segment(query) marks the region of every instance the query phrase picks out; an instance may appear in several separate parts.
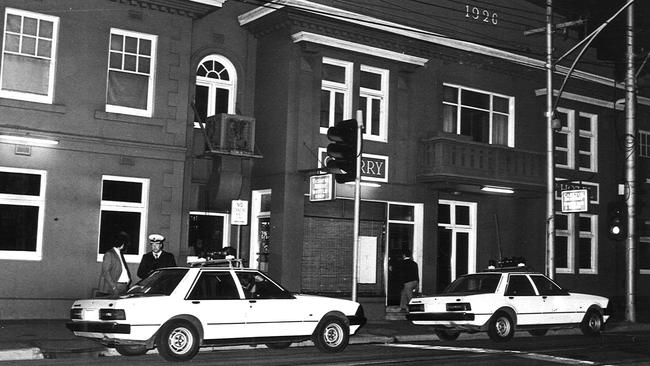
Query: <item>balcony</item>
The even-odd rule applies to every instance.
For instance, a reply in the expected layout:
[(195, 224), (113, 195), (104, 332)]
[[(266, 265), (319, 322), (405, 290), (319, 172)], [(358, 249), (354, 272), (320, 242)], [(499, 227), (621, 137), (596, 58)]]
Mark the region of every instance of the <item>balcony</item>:
[(468, 140), (464, 136), (443, 134), (423, 140), (419, 147), (419, 154), (417, 182), (432, 183), (439, 189), (447, 188), (454, 191), (474, 191), (485, 185), (504, 186), (513, 188), (517, 191), (534, 191), (539, 193), (544, 191), (546, 184), (546, 157), (544, 153), (535, 152), (495, 145), (480, 143)]

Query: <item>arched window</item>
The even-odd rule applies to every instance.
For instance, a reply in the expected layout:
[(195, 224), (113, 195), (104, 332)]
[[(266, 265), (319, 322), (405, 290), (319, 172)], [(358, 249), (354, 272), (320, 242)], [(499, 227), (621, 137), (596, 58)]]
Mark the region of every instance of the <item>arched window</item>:
[(221, 113), (235, 114), (236, 93), (237, 77), (234, 65), (225, 57), (218, 55), (210, 55), (201, 60), (197, 68), (196, 78), (195, 99), (196, 106), (199, 113), (204, 120), (206, 117)]

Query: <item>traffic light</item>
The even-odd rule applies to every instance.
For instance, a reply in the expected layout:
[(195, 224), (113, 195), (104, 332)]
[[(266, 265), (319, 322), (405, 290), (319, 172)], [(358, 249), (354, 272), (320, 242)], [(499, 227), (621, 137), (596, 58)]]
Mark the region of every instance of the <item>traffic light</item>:
[(623, 240), (627, 237), (626, 206), (625, 202), (621, 201), (614, 201), (609, 203), (608, 204), (608, 211), (607, 215), (608, 223), (608, 234), (611, 239), (619, 241)]
[(327, 134), (328, 139), (333, 142), (327, 146), (327, 154), (329, 158), (326, 165), (328, 172), (335, 174), (335, 179), (339, 184), (356, 180), (357, 139), (358, 141), (358, 122), (354, 119), (350, 119), (337, 122), (334, 126), (329, 128)]

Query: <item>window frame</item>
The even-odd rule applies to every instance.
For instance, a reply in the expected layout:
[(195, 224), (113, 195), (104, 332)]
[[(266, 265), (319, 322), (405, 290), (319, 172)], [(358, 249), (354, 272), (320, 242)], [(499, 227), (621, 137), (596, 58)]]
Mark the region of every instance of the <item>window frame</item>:
[[(224, 89), (229, 91), (227, 114), (235, 114), (236, 108), (237, 85), (238, 81), (236, 69), (234, 65), (229, 59), (222, 55), (218, 54), (210, 54), (201, 59), (196, 68), (195, 77), (195, 92), (196, 90), (196, 86), (203, 86), (208, 88), (208, 94), (207, 117), (217, 114), (215, 112), (216, 108), (214, 102), (214, 95), (217, 89)], [(214, 61), (219, 63), (225, 68), (228, 73), (230, 78), (228, 81), (196, 75), (196, 73), (201, 66), (208, 61)], [(194, 120), (194, 128), (201, 128), (200, 123)]]
[[(590, 131), (579, 129), (578, 123), (576, 126), (578, 138), (589, 138), (591, 151), (584, 151), (579, 149), (579, 142), (576, 146), (576, 164), (581, 171), (596, 172), (598, 171), (597, 147), (598, 116), (597, 114), (582, 112), (578, 112), (578, 116), (586, 118), (590, 120), (591, 127)], [(590, 156), (590, 166), (586, 168), (579, 166), (579, 159), (577, 159), (581, 155)]]
[(354, 63), (323, 56), (321, 63), (345, 68), (345, 81), (342, 83), (330, 80), (324, 80), (321, 75), (321, 92), (326, 91), (330, 92), (329, 99), (329, 123), (327, 127), (319, 127), (321, 134), (326, 134), (329, 127), (333, 127), (337, 121), (335, 115), (335, 95), (338, 93), (343, 95), (343, 120), (352, 119), (353, 64)]
[[(200, 216), (212, 216), (223, 217), (222, 238), (222, 248), (230, 245), (230, 215), (225, 213), (214, 212), (204, 211), (190, 211), (188, 215), (188, 224), (191, 215)], [(200, 260), (198, 256), (188, 254), (186, 262), (196, 262)], [(188, 227), (188, 240), (187, 247), (188, 253), (190, 248), (189, 243), (189, 224)]]
[(578, 231), (578, 241), (575, 245), (579, 245), (579, 239), (590, 239), (590, 247), (591, 253), (590, 268), (581, 268), (579, 261), (577, 265), (578, 269), (578, 273), (583, 274), (598, 274), (598, 215), (594, 214), (584, 213), (580, 213), (577, 215), (578, 219), (583, 218), (590, 218), (590, 231), (584, 231), (580, 230), (579, 225), (575, 225)]
[(642, 130), (638, 130), (639, 136), (638, 140), (639, 142), (639, 157), (646, 158), (650, 158), (650, 131)]
[[(451, 132), (460, 136), (462, 122), (461, 118), (463, 108), (488, 112), (489, 116), (489, 120), (488, 124), (489, 132), (488, 142), (480, 142), (498, 146), (515, 147), (515, 97), (489, 91), (464, 86), (457, 84), (443, 82), (442, 88), (446, 87), (455, 88), (457, 93), (457, 102), (449, 102), (444, 100), (444, 97), (441, 98), (443, 105), (448, 105), (456, 108), (456, 132)], [(508, 100), (508, 110), (507, 119), (508, 123), (507, 130), (507, 145), (493, 143), (494, 114), (506, 115), (502, 112), (495, 111), (494, 106), (494, 97), (504, 98)], [(489, 110), (463, 104), (461, 98), (463, 90), (488, 95), (490, 100), (490, 105)], [(444, 125), (444, 120), (442, 124)]]
[(36, 247), (34, 251), (22, 251), (0, 250), (0, 260), (21, 260), (38, 261), (42, 260), (43, 235), (44, 227), (44, 215), (46, 199), (47, 171), (41, 170), (6, 167), (0, 167), (0, 172), (18, 173), (40, 175), (41, 179), (40, 190), (38, 196), (34, 196), (0, 193), (0, 204), (6, 204), (16, 206), (25, 206), (38, 207), (39, 211), (37, 220)]
[[(2, 35), (2, 49), (0, 63), (0, 97), (5, 98), (29, 101), (39, 103), (52, 104), (54, 99), (54, 90), (56, 65), (58, 45), (59, 22), (61, 18), (54, 16), (7, 7), (4, 16), (4, 25)], [(15, 91), (4, 90), (2, 83), (4, 79), (5, 57), (6, 53), (20, 55), (26, 57), (33, 57), (41, 59), (49, 59), (42, 56), (32, 56), (19, 53), (9, 52), (5, 50), (7, 33), (7, 19), (10, 14), (20, 16), (21, 18), (28, 17), (53, 23), (51, 51), (48, 78), (48, 90), (46, 95)], [(23, 34), (21, 29), (21, 35)]]
[[(133, 212), (140, 213), (140, 231), (138, 235), (138, 250), (137, 254), (124, 254), (125, 260), (131, 263), (139, 263), (142, 255), (146, 252), (146, 245), (147, 243), (145, 239), (147, 231), (150, 181), (148, 178), (142, 178), (108, 175), (102, 175), (100, 186), (100, 206), (98, 220), (98, 233), (96, 245), (97, 257), (98, 262), (103, 261), (104, 254), (99, 253), (101, 233), (101, 219), (103, 211), (128, 212)], [(102, 200), (105, 181), (131, 182), (142, 183), (141, 202), (139, 203), (120, 201)]]
[(553, 160), (556, 168), (574, 169), (575, 165), (575, 111), (570, 109), (557, 107), (556, 111), (567, 115), (567, 126), (562, 126), (561, 128), (554, 131), (555, 134), (567, 135), (567, 147), (559, 147), (557, 144), (557, 139), (554, 139), (554, 152), (559, 151), (567, 155), (567, 164), (561, 164), (557, 162), (557, 158)]
[[(650, 236), (640, 236), (639, 239), (639, 246), (643, 245), (646, 246), (650, 246)], [(639, 261), (639, 274), (650, 275), (650, 260), (648, 263), (648, 267), (643, 269), (641, 261)], [(642, 252), (641, 251), (639, 247), (638, 253)]]
[[(365, 127), (363, 135), (365, 140), (372, 140), (382, 142), (387, 142), (388, 120), (389, 82), (389, 77), (390, 73), (388, 69), (383, 69), (362, 64), (360, 67), (360, 72), (365, 72), (379, 75), (381, 79), (381, 89), (378, 90), (359, 86), (359, 103), (361, 103), (361, 98), (366, 98), (366, 102), (364, 120)], [(371, 105), (373, 100), (379, 100), (380, 109), (379, 114), (379, 132), (371, 131), (372, 123), (372, 115), (366, 111), (372, 110)], [(361, 105), (358, 107), (361, 109)]]
[[(155, 77), (157, 62), (157, 46), (158, 36), (150, 34), (138, 32), (117, 28), (111, 28), (109, 33), (107, 59), (105, 101), (105, 108), (107, 113), (117, 113), (145, 117), (153, 117), (154, 101)], [(118, 35), (126, 37), (132, 37), (151, 41), (151, 49), (149, 71), (148, 78), (147, 105), (146, 109), (141, 109), (117, 105), (109, 104), (108, 100), (109, 84), (109, 77), (111, 70), (121, 73), (127, 73), (141, 75), (145, 75), (137, 72), (132, 72), (121, 69), (112, 69), (110, 65), (111, 49), (111, 39), (113, 35)]]
[[(563, 213), (560, 211), (556, 211), (555, 214), (556, 217), (560, 215), (567, 218), (567, 230), (559, 230), (556, 226), (555, 235), (557, 237), (567, 237), (567, 250), (566, 254), (567, 260), (567, 267), (556, 267), (555, 269), (556, 273), (564, 273), (571, 274), (575, 273), (575, 237), (573, 234), (575, 231), (575, 222), (573, 214)], [(553, 250), (555, 250), (554, 257), (557, 257), (557, 247)]]

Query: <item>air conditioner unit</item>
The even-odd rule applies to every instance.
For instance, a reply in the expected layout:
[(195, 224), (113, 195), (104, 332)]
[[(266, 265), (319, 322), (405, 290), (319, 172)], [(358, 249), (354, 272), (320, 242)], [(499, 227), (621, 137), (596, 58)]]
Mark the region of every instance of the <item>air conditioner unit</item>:
[(206, 134), (209, 142), (208, 146), (212, 153), (223, 153), (235, 155), (254, 155), (255, 119), (250, 117), (228, 114), (217, 114), (206, 119)]

